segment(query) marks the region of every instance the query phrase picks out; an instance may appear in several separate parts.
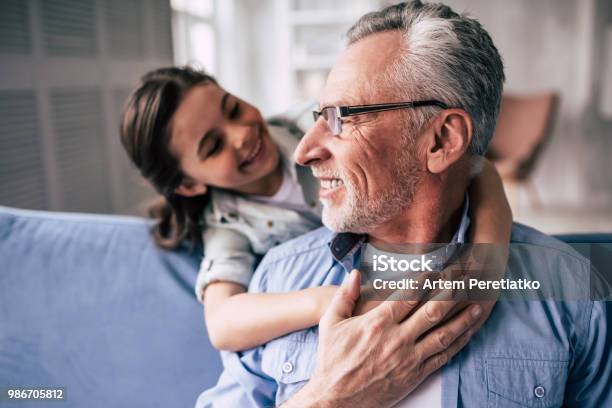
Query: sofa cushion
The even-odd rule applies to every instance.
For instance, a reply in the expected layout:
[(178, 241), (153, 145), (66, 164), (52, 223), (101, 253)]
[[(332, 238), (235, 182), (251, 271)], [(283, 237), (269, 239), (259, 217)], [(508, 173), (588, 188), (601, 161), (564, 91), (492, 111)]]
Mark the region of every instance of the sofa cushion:
[[(148, 406), (169, 407), (192, 406), (200, 392), (215, 383), (221, 370), (220, 358), (210, 344), (204, 327), (202, 309), (194, 297), (192, 289), (201, 253), (190, 253), (185, 249), (173, 252), (161, 250), (154, 245), (149, 234), (150, 222), (140, 218), (29, 211), (0, 207), (0, 386), (38, 387), (66, 387), (66, 407)], [(30, 403), (19, 403), (20, 408)]]

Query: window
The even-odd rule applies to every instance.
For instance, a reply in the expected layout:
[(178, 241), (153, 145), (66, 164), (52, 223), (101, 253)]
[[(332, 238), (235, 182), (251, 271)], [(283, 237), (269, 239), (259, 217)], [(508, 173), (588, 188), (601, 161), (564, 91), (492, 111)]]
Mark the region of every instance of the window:
[(214, 75), (217, 70), (215, 20), (214, 0), (172, 0), (171, 4), (173, 11), (173, 32), (175, 56), (175, 64), (180, 65), (192, 65), (204, 69), (209, 73)]

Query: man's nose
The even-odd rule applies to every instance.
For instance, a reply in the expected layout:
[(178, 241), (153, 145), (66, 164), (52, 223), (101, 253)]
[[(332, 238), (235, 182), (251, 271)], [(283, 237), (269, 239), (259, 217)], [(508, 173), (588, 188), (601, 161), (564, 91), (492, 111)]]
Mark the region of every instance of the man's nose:
[(331, 154), (325, 145), (325, 138), (332, 137), (327, 125), (322, 120), (318, 120), (303, 137), (295, 150), (294, 157), (295, 162), (303, 166), (308, 166), (320, 161), (324, 161), (330, 158)]

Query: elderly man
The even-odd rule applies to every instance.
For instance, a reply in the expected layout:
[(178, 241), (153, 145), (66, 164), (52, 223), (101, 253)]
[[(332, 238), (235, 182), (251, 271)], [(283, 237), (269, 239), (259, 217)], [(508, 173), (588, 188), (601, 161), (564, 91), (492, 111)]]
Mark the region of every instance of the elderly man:
[[(492, 135), (499, 108), (504, 77), (501, 59), (488, 34), (477, 21), (457, 14), (446, 6), (415, 1), (392, 6), (361, 18), (348, 32), (348, 46), (332, 69), (322, 94), (316, 122), (300, 143), (295, 156), (298, 163), (310, 167), (321, 183), (320, 197), (324, 205), (322, 228), (270, 250), (256, 271), (249, 290), (256, 292), (292, 291), (318, 285), (343, 284), (318, 327), (290, 334), (243, 353), (224, 353), (224, 371), (217, 385), (200, 396), (197, 406), (273, 406), (389, 406), (399, 403), (406, 406), (524, 406), (539, 407), (568, 406), (593, 407), (612, 406), (612, 352), (606, 321), (611, 309), (604, 302), (500, 301), (482, 328), (473, 333), (483, 311), (478, 305), (471, 306), (439, 326), (456, 302), (429, 302), (415, 311), (416, 302), (386, 302), (360, 316), (352, 317), (359, 294), (359, 272), (355, 271), (369, 247), (388, 244), (461, 242), (469, 224), (465, 191), (478, 156), (483, 154)], [(535, 268), (542, 276), (588, 277), (588, 264), (562, 243), (526, 227), (514, 225), (511, 239), (548, 252), (547, 261), (538, 263), (538, 251), (510, 252), (510, 264), (527, 275)]]

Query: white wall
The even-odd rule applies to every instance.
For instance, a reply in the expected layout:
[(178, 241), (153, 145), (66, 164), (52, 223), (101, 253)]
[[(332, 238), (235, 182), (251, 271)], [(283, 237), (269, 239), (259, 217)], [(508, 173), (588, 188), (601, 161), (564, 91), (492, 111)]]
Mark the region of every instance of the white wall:
[(599, 71), (600, 61), (599, 49), (603, 40), (602, 30), (609, 8), (607, 1), (583, 0), (514, 0), (510, 1), (470, 0), (446, 0), (448, 4), (456, 10), (464, 10), (480, 20), (490, 33), (504, 60), (507, 79), (505, 91), (527, 93), (542, 90), (557, 90), (561, 96), (560, 114), (551, 140), (535, 172), (535, 182), (545, 205), (560, 206), (585, 206), (590, 207), (612, 206), (612, 169), (609, 159), (612, 155), (612, 135), (604, 120), (593, 113), (601, 80)]

